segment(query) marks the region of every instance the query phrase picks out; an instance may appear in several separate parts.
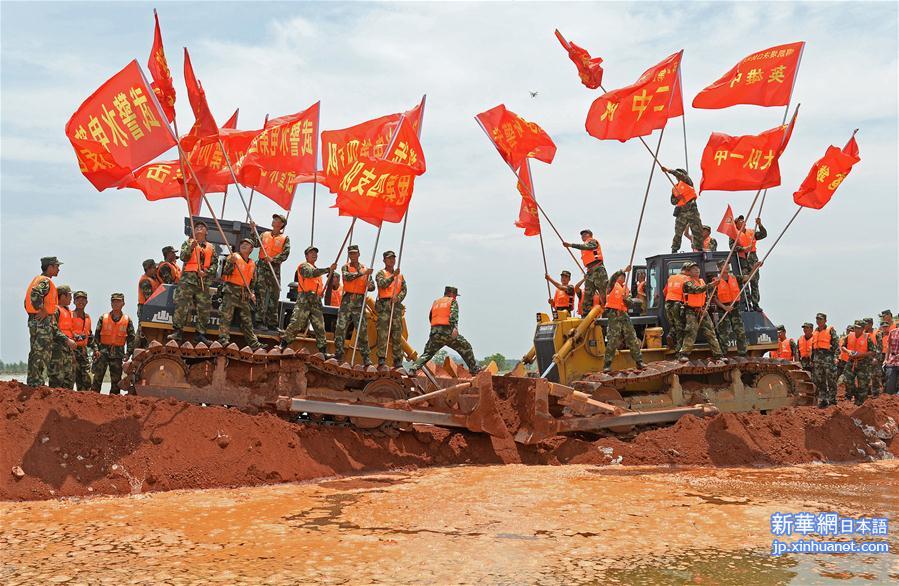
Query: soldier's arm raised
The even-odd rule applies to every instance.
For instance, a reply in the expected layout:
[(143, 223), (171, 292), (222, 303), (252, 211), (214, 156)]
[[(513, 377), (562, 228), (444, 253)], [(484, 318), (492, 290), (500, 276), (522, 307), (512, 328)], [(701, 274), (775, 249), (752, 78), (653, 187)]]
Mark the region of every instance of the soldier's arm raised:
[(290, 254), (290, 241), (289, 237), (285, 236), (284, 246), (281, 252), (274, 257), (273, 256), (272, 263), (275, 264), (280, 264), (286, 261)]
[(196, 246), (196, 242), (192, 239), (187, 239), (182, 245), (179, 253), (179, 257), (182, 262), (187, 262), (189, 261), (194, 248)]
[(767, 237), (767, 231), (765, 227), (764, 227), (761, 222), (759, 217), (757, 221), (755, 233), (755, 240), (759, 240), (763, 239)]

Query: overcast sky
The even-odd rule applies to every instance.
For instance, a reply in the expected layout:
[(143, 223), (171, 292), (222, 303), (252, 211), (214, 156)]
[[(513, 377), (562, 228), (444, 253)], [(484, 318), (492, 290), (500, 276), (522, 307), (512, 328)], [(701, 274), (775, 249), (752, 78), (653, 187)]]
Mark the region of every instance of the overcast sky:
[[(602, 244), (610, 271), (627, 263), (651, 160), (639, 142), (598, 141), (585, 133), (583, 121), (596, 92), (581, 86), (574, 67), (552, 33), (554, 27), (604, 61), (606, 89), (629, 85), (648, 67), (683, 48), (684, 103), (751, 52), (787, 42), (807, 41), (793, 98), (803, 104), (793, 138), (781, 160), (783, 186), (770, 190), (762, 218), (773, 237), (759, 244), (762, 255), (795, 209), (790, 196), (829, 144), (842, 146), (856, 127), (862, 160), (824, 211), (804, 210), (766, 264), (762, 274), (762, 305), (773, 321), (785, 323), (794, 337), (817, 310), (828, 312), (836, 325), (897, 305), (897, 3), (453, 3), (302, 3), (276, 4), (218, 2), (205, 4), (158, 3), (162, 32), (178, 95), (177, 110), (183, 131), (193, 122), (183, 86), (181, 48), (186, 45), (219, 123), (240, 106), (239, 128), (259, 128), (265, 115), (294, 113), (321, 99), (321, 128), (338, 128), (411, 107), (428, 94), (422, 139), (429, 171), (415, 183), (403, 263), (409, 286), (407, 318), (413, 346), (420, 350), (427, 336), (427, 309), (448, 283), (461, 290), (461, 329), (480, 357), (497, 351), (516, 358), (531, 346), (535, 311), (545, 311), (546, 291), (538, 240), (514, 227), (520, 200), (512, 175), (472, 118), (499, 103), (544, 127), (559, 148), (553, 165), (531, 164), (537, 198), (567, 239), (576, 240), (580, 229), (590, 226)], [(135, 190), (97, 192), (80, 173), (64, 131), (65, 122), (91, 92), (134, 57), (145, 67), (152, 40), (152, 4), (2, 3), (2, 158), (0, 358), (8, 362), (27, 358), (28, 336), (22, 298), (42, 256), (57, 255), (65, 262), (57, 282), (90, 292), (89, 314), (107, 311), (110, 292), (123, 291), (133, 314), (141, 261), (183, 241), (183, 201), (148, 202)], [(738, 106), (727, 110), (686, 110), (689, 166), (698, 182), (699, 157), (711, 131), (752, 135), (780, 124), (784, 109)], [(656, 175), (637, 252), (638, 259), (668, 251), (674, 224), (666, 180)], [(315, 235), (324, 259), (333, 259), (350, 221), (328, 208), (334, 197), (319, 189)], [(295, 265), (310, 237), (311, 186), (300, 187), (287, 230), (295, 250), (288, 264)], [(729, 202), (738, 214), (746, 211), (754, 193), (706, 192), (699, 199), (703, 222), (716, 226)], [(685, 163), (681, 121), (672, 119), (661, 148), (661, 159), (671, 167)], [(575, 268), (547, 225), (543, 229), (551, 273)], [(355, 233), (367, 264), (374, 244), (375, 228), (364, 224)], [(400, 225), (385, 224), (378, 251), (399, 248)], [(257, 196), (252, 211), (266, 225), (275, 205)], [(224, 216), (240, 220), (246, 214), (232, 192)]]

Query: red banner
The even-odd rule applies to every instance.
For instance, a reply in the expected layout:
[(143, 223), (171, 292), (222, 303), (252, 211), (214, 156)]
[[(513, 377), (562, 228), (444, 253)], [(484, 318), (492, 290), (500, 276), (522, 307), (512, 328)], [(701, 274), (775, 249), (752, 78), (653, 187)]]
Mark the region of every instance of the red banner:
[(854, 165), (861, 160), (857, 143), (854, 134), (842, 150), (833, 145), (829, 146), (824, 156), (814, 164), (806, 178), (793, 196), (794, 202), (801, 206), (816, 209), (821, 209), (828, 203)]
[(713, 133), (704, 149), (701, 161), (702, 175), (700, 191), (710, 190), (733, 191), (766, 189), (780, 185), (779, 158), (789, 142), (796, 118), (795, 114), (788, 125), (768, 130), (758, 135), (731, 136), (721, 133)]
[(205, 92), (194, 73), (188, 52), (186, 46), (184, 49), (184, 74), (187, 91), (190, 104), (195, 117), (196, 136), (206, 136), (216, 134), (218, 130), (217, 125), (212, 115), (207, 102)]
[(517, 173), (518, 177), (517, 187), (522, 199), (520, 205), (519, 216), (515, 223), (515, 226), (523, 229), (525, 236), (532, 236), (541, 234), (541, 229), (537, 206), (533, 193), (533, 185), (530, 170), (529, 163), (526, 162)]
[(556, 152), (556, 146), (546, 132), (537, 124), (524, 119), (501, 104), (475, 116), (486, 131), (500, 155), (514, 169), (518, 169), (527, 158), (535, 158), (546, 163), (552, 163)]
[(736, 239), (738, 234), (734, 221), (734, 217), (732, 207), (728, 204), (726, 211), (717, 229), (718, 232), (727, 236), (732, 239)]
[(114, 186), (132, 171), (174, 146), (175, 141), (161, 110), (135, 59), (107, 81), (83, 102), (67, 123), (65, 131), (75, 150), (81, 172), (99, 191)]
[(693, 108), (716, 109), (724, 108), (739, 104), (748, 104), (764, 106), (783, 106), (789, 103), (795, 77), (797, 73), (804, 42), (797, 42), (769, 48), (750, 55), (739, 62), (721, 78), (698, 93), (692, 103)]
[(158, 16), (154, 8), (154, 17), (155, 23), (154, 38), (148, 63), (148, 69), (153, 80), (151, 86), (169, 122), (173, 122), (175, 115), (175, 101), (176, 95), (171, 74), (166, 59), (163, 46)]
[(588, 88), (592, 89), (596, 89), (601, 86), (603, 74), (603, 70), (601, 65), (603, 60), (598, 57), (591, 57), (589, 52), (572, 42), (566, 40), (558, 30), (554, 30), (557, 38), (568, 53), (569, 57), (576, 66), (582, 83)]
[[(232, 130), (222, 126), (219, 135), (201, 138), (196, 143), (188, 155), (188, 159), (194, 172), (199, 178), (205, 193), (224, 192), (226, 186), (233, 183), (233, 178), (227, 165), (228, 161), (236, 168), (238, 162), (243, 158), (252, 142), (262, 130)], [(226, 150), (224, 155), (219, 144), (219, 137)]]
[(586, 129), (589, 134), (599, 139), (616, 139), (622, 142), (634, 137), (649, 135), (653, 130), (663, 128), (669, 119), (683, 115), (682, 95), (679, 80), (679, 67), (683, 52), (681, 50), (644, 72), (635, 84), (605, 93), (593, 102), (587, 116)]
[[(141, 190), (148, 201), (156, 201), (169, 198), (184, 197), (184, 188), (181, 168), (178, 161), (160, 161), (148, 164), (135, 171), (129, 179), (128, 184), (120, 185), (118, 189), (131, 188)], [(190, 206), (192, 214), (197, 215), (200, 210), (201, 197), (195, 189), (191, 189)]]

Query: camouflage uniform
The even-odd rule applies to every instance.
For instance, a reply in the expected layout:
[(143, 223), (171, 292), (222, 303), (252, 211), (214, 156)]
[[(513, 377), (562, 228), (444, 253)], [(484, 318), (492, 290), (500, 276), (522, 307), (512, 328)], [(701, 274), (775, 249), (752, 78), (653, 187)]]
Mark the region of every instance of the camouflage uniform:
[[(803, 369), (809, 372), (813, 371), (813, 365), (811, 356), (807, 357), (802, 357), (800, 353), (799, 361)], [(798, 348), (798, 340), (797, 343), (797, 353), (799, 353)], [(804, 333), (803, 336), (804, 338)]]
[[(355, 329), (359, 326), (360, 318), (365, 312), (365, 295), (346, 292), (346, 285), (360, 278), (368, 278), (367, 290), (373, 289), (372, 279), (362, 273), (367, 268), (360, 264), (357, 272), (350, 272), (348, 263), (341, 268), (341, 274), (344, 284), (344, 290), (337, 316), (334, 335), (335, 355), (337, 359), (342, 359), (345, 352), (345, 343), (348, 331)], [(357, 335), (356, 346), (362, 358), (364, 364), (370, 364), (370, 349), (368, 341), (368, 329), (364, 319)]]
[[(123, 363), (133, 350), (135, 342), (135, 330), (133, 324), (133, 320), (129, 319), (127, 330), (125, 346), (114, 346), (103, 344), (100, 336), (102, 329), (103, 315), (98, 320), (95, 330), (93, 351), (95, 352), (93, 368), (93, 382), (90, 390), (100, 392), (108, 367), (111, 383), (110, 394), (120, 394), (120, 383), (123, 372)], [(123, 313), (119, 320), (112, 320), (116, 322), (127, 316)]]
[(157, 275), (161, 283), (168, 284), (175, 284), (175, 277), (173, 272), (169, 264), (165, 262), (162, 262), (158, 264)]
[[(280, 265), (288, 259), (290, 252), (290, 238), (285, 236), (283, 251), (273, 257), (271, 262), (262, 259), (260, 250), (260, 258), (256, 264), (255, 284), (256, 306), (255, 318), (257, 325), (268, 330), (277, 330), (279, 325), (279, 307), (280, 293), (279, 282), (281, 278)], [(255, 247), (261, 247), (260, 243), (253, 234), (250, 238)]]
[[(28, 370), (26, 382), (30, 386), (38, 386), (43, 385), (46, 379), (52, 356), (52, 348), (55, 341), (64, 342), (68, 339), (59, 329), (55, 317), (50, 315), (41, 319), (35, 314), (28, 314), (28, 325), (30, 340), (30, 349), (28, 359)], [(32, 305), (35, 309), (43, 308), (44, 298), (50, 291), (50, 282), (48, 278), (40, 281), (30, 289), (29, 295)]]
[[(290, 322), (283, 337), (283, 344), (288, 344), (307, 331), (308, 325), (312, 326), (319, 351), (323, 353), (327, 353), (327, 347), (321, 297), (315, 291), (305, 292), (301, 288), (298, 292), (297, 301), (291, 316)], [(329, 268), (318, 268), (308, 262), (304, 262), (299, 266), (300, 278), (315, 278), (323, 276), (329, 272)]]
[(666, 316), (669, 323), (670, 349), (677, 350), (682, 342), (684, 333), (685, 308), (682, 302), (674, 300), (665, 300), (665, 307)]
[[(758, 308), (760, 300), (759, 284), (760, 270), (755, 272), (750, 281), (750, 286), (745, 290), (749, 293), (750, 303), (753, 308)], [(738, 255), (738, 261), (744, 273), (751, 272), (753, 266), (760, 261), (755, 251), (746, 251), (746, 257)], [(767, 232), (763, 225), (759, 224), (758, 228), (755, 231), (755, 240), (758, 241), (767, 237)], [(729, 245), (733, 249), (735, 241), (734, 239), (729, 239)], [(737, 253), (741, 252), (738, 248)], [(746, 227), (744, 224), (744, 231)]]
[(868, 355), (855, 360), (850, 360), (843, 372), (841, 379), (846, 388), (846, 398), (854, 397), (856, 405), (861, 405), (868, 397), (871, 390), (873, 362), (873, 356), (876, 352), (875, 342), (865, 333), (861, 334), (866, 337)]
[(74, 373), (75, 388), (80, 391), (90, 390), (92, 381), (91, 376), (91, 366), (88, 353), (86, 347), (77, 347), (74, 351), (74, 360), (75, 364)]
[[(176, 305), (173, 318), (173, 326), (176, 331), (181, 331), (190, 320), (191, 313), (195, 312), (195, 325), (198, 333), (205, 335), (208, 327), (211, 308), (210, 281), (215, 277), (218, 264), (218, 257), (214, 253), (210, 265), (202, 276), (202, 285), (199, 272), (183, 272), (178, 284), (175, 299)], [(189, 239), (181, 245), (180, 258), (185, 263), (190, 260), (192, 250)]]
[[(744, 324), (742, 319), (740, 303), (741, 299), (738, 297), (733, 304), (733, 309), (724, 316), (722, 311), (722, 316), (719, 320), (717, 334), (720, 347), (724, 353), (727, 353), (729, 346), (729, 341), (733, 339), (736, 343), (738, 356), (747, 356), (747, 343)], [(736, 278), (737, 284), (741, 286), (745, 283), (745, 279), (736, 275), (729, 274), (729, 278)]]
[[(262, 347), (253, 329), (249, 293), (247, 287), (227, 282), (222, 282), (222, 301), (219, 312), (220, 318), (219, 335), (218, 340), (220, 344), (227, 345), (230, 341), (230, 329), (236, 310), (239, 316), (239, 326), (247, 345), (254, 350)], [(222, 277), (232, 274), (236, 270), (232, 260), (229, 256), (224, 263), (222, 271)], [(252, 290), (255, 284), (255, 277), (246, 285)]]
[(885, 354), (883, 352), (883, 331), (877, 330), (874, 334), (876, 351), (872, 363), (872, 396), (879, 396), (883, 390), (885, 380), (883, 367), (884, 367)]
[[(73, 389), (75, 381), (75, 359), (74, 352), (68, 345), (68, 337), (64, 335), (62, 338), (56, 338), (53, 340), (50, 360), (48, 364), (48, 386), (59, 388)], [(58, 329), (60, 315), (60, 310), (58, 307), (55, 317), (56, 324)]]
[[(144, 347), (146, 344), (146, 340), (143, 336), (142, 329), (140, 323), (142, 319), (142, 310), (143, 304), (139, 303), (138, 302), (136, 314), (138, 324), (137, 327), (136, 338), (138, 347)], [(144, 299), (148, 299), (152, 295), (154, 288), (152, 284), (149, 280), (141, 278), (138, 284), (139, 290)]]
[(458, 302), (454, 299), (451, 304), (449, 325), (443, 325), (431, 326), (428, 340), (420, 356), (413, 365), (411, 371), (415, 372), (431, 359), (435, 354), (445, 346), (459, 353), (470, 371), (474, 372), (478, 370), (477, 363), (470, 343), (460, 334), (452, 337), (453, 330), (458, 326)]
[[(388, 329), (390, 333), (389, 342), (391, 346), (394, 367), (402, 366), (403, 355), (402, 340), (402, 318), (406, 308), (402, 303), (407, 294), (406, 280), (403, 278), (393, 306), (392, 323), (391, 319), (391, 298), (379, 298), (375, 304), (377, 315), (377, 352), (379, 363), (386, 361), (386, 357), (388, 341)], [(383, 269), (376, 274), (376, 284), (379, 289), (386, 289), (394, 283), (394, 275)]]
[[(695, 341), (700, 331), (705, 337), (714, 357), (719, 358), (723, 356), (710, 315), (707, 312), (700, 323), (700, 317), (704, 308), (692, 308), (685, 305), (684, 309), (685, 315), (684, 337), (678, 352), (678, 357), (689, 356), (693, 349)], [(710, 288), (709, 284), (701, 285), (688, 281), (684, 285), (684, 293), (689, 294), (708, 292)]]
[[(673, 253), (677, 253), (681, 248), (683, 236), (687, 227), (689, 225), (693, 249), (698, 250), (703, 250), (703, 227), (697, 204), (697, 200), (693, 200), (681, 206), (675, 208), (675, 229), (671, 247)], [(671, 199), (673, 205), (677, 200), (673, 195)]]
[[(586, 267), (586, 273), (584, 277), (583, 315), (586, 315), (592, 309), (594, 294), (598, 293), (600, 297), (600, 302), (604, 303), (609, 280), (603, 261), (595, 261)], [(599, 247), (599, 243), (594, 238), (584, 243), (571, 243), (569, 247), (579, 250), (595, 250)]]
[(839, 339), (836, 331), (828, 326), (831, 331), (830, 349), (812, 349), (812, 378), (817, 390), (819, 406), (824, 406), (836, 404), (837, 381), (837, 369), (835, 361), (839, 351)]
[[(607, 339), (604, 358), (604, 369), (610, 368), (618, 349), (623, 343), (627, 345), (631, 353), (632, 358), (640, 367), (643, 362), (640, 340), (637, 338), (635, 330), (627, 312), (607, 308), (605, 314), (608, 319), (606, 337)], [(637, 303), (627, 294), (624, 298), (625, 305), (631, 309)], [(611, 277), (611, 282), (615, 283), (622, 272), (617, 270)]]

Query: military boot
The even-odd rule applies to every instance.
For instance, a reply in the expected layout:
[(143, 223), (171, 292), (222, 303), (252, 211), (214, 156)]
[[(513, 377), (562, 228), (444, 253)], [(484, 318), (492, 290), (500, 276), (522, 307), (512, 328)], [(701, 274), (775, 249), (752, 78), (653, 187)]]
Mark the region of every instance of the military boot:
[(206, 337), (204, 333), (200, 332), (197, 332), (195, 339), (196, 343), (203, 343), (207, 345), (207, 346), (211, 344), (211, 341)]
[(182, 333), (180, 329), (175, 329), (172, 334), (169, 335), (165, 338), (168, 340), (181, 341), (182, 337)]

